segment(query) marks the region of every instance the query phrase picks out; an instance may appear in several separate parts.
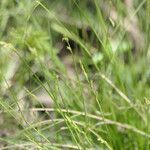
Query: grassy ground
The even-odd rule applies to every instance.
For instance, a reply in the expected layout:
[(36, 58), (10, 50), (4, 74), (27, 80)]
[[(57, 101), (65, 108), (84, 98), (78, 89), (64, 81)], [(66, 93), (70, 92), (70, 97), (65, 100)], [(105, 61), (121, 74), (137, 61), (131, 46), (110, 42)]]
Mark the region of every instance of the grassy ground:
[(150, 0), (105, 0), (40, 0), (37, 1), (33, 0), (1, 0), (0, 3), (0, 149), (65, 149), (84, 149), (145, 150), (149, 150), (150, 146), (150, 133), (149, 129), (150, 111), (149, 107), (150, 103), (150, 18)]

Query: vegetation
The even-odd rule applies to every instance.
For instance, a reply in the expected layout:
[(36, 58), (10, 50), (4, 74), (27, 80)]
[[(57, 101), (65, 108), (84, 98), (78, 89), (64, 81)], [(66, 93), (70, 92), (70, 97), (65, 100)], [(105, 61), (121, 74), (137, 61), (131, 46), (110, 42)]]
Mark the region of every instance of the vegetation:
[(149, 129), (150, 111), (150, 28), (150, 0), (144, 0), (60, 0), (1, 0), (0, 3), (0, 149), (53, 149), (82, 149), (135, 150), (149, 150), (150, 146), (150, 133)]

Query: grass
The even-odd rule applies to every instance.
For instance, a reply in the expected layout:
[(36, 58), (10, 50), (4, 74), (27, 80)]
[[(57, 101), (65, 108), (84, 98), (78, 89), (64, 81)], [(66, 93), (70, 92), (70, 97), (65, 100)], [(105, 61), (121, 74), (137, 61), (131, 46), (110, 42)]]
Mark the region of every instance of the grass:
[(149, 108), (150, 102), (150, 47), (149, 43), (150, 39), (150, 4), (149, 0), (126, 1), (114, 0), (109, 1), (97, 0), (86, 0), (82, 1), (74, 0), (36, 0), (21, 1), (13, 0), (0, 0), (0, 7), (0, 94), (0, 149), (40, 149), (44, 150), (53, 149), (106, 149), (110, 150), (121, 149), (131, 149), (148, 150), (150, 147), (150, 133), (149, 128), (150, 112)]

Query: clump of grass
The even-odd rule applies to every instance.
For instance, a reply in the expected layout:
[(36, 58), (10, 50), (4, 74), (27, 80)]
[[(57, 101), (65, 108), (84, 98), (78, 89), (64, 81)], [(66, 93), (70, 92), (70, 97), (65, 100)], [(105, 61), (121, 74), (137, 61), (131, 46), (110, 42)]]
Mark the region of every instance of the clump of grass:
[(82, 1), (58, 1), (54, 0), (48, 1), (16, 1), (0, 0), (0, 38), (0, 106), (0, 149), (111, 149), (149, 149), (149, 140), (150, 136), (149, 129), (150, 79), (150, 72), (149, 37), (150, 27), (149, 16), (150, 4), (148, 0), (126, 1), (102, 1), (96, 0), (92, 1), (88, 0)]

